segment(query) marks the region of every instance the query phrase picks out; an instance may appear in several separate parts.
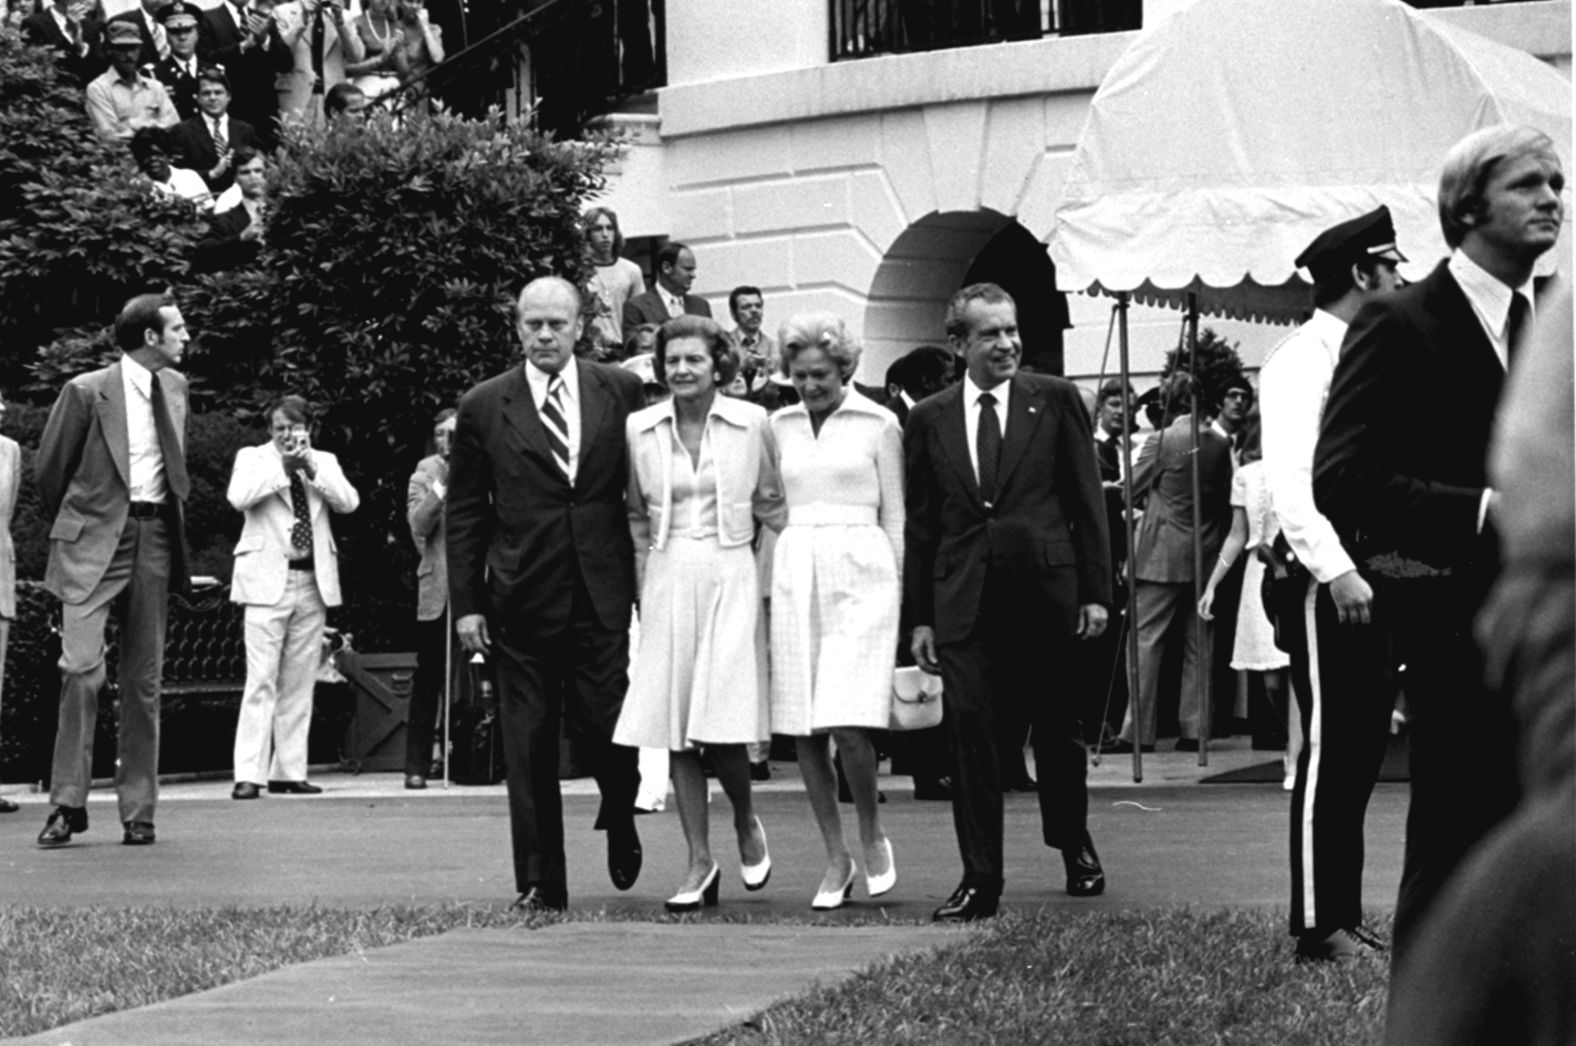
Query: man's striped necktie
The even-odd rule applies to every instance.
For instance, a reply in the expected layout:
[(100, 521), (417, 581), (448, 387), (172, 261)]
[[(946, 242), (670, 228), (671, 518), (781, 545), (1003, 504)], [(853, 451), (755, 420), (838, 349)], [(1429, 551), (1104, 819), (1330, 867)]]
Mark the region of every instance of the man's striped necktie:
[(566, 477), (570, 475), (569, 460), (569, 432), (563, 404), (564, 381), (561, 375), (553, 374), (549, 381), (547, 395), (543, 404), (541, 415), (549, 444), (556, 462)]

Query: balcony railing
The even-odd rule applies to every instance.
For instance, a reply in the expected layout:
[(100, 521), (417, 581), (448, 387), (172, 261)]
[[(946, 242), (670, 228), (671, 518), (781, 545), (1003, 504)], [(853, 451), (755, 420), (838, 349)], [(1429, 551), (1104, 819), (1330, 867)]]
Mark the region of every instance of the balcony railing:
[(666, 84), (665, 0), (473, 0), (467, 7), (465, 44), (419, 79), (407, 84), (388, 102), (396, 111), (429, 93), (444, 99), (453, 108), (475, 116), (494, 103), (521, 113), (529, 113), (539, 126), (563, 136), (574, 136), (592, 119), (613, 110), (623, 101)]
[(1139, 29), (1142, 22), (1142, 0), (830, 0), (831, 58), (835, 61), (885, 54), (924, 51), (1039, 38), (1050, 35), (1074, 35)]

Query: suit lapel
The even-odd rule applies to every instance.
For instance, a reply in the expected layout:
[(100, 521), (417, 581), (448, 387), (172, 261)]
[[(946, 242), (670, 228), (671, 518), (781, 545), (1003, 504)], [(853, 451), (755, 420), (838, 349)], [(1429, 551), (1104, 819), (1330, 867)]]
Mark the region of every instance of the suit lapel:
[(1021, 459), (1045, 410), (1042, 390), (1021, 376), (1012, 378), (1008, 421), (1003, 439), (1002, 456), (998, 467), (997, 491), (1004, 490), (1015, 468)]
[(1435, 344), (1449, 344), (1453, 342), (1461, 347), (1467, 365), (1494, 375), (1496, 380), (1502, 380), (1505, 369), (1488, 338), (1481, 321), (1454, 276), (1449, 271), (1447, 261), (1441, 261), (1436, 269), (1436, 280), (1428, 313), (1438, 321)]
[(938, 433), (942, 448), (961, 478), (965, 488), (978, 504), (980, 497), (977, 477), (970, 457), (967, 433), (967, 424), (962, 383), (951, 385), (942, 395), (947, 397), (941, 408), (938, 419)]
[(117, 361), (105, 370), (104, 384), (100, 387), (96, 410), (112, 459), (124, 485), (130, 490), (128, 421), (122, 365)]
[[(596, 439), (598, 431), (606, 423), (611, 407), (611, 395), (605, 387), (601, 376), (584, 360), (576, 359), (572, 362), (578, 368), (579, 380), (581, 430), (578, 467), (576, 473), (577, 482), (587, 474), (587, 465), (598, 447), (607, 441)], [(622, 432), (616, 445), (622, 445)]]
[(533, 398), (522, 364), (516, 366), (511, 373), (513, 380), (504, 396), (502, 412), (505, 421), (517, 432), (529, 451), (541, 459), (547, 472), (558, 477), (567, 485), (567, 479), (559, 468), (547, 442), (545, 431)]

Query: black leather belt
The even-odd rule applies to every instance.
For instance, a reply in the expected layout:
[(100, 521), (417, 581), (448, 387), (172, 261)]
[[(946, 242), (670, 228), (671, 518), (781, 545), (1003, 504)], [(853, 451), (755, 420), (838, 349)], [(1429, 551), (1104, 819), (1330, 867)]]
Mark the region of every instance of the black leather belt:
[(138, 501), (131, 501), (129, 508), (129, 517), (139, 519), (159, 518), (162, 514), (165, 507), (162, 503)]
[(288, 568), (292, 571), (313, 572), (315, 568), (313, 557), (307, 557), (300, 559), (293, 559), (288, 561)]

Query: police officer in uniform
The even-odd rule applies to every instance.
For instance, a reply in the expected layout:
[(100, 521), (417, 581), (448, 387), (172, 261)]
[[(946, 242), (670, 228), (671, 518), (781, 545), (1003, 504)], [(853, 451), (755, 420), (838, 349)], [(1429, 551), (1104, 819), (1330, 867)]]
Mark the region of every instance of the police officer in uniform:
[(170, 44), (170, 54), (156, 63), (152, 73), (165, 87), (182, 120), (192, 119), (197, 113), (197, 76), (199, 65), (195, 52), (197, 39), (198, 7), (184, 0), (174, 0), (160, 9), (156, 16), (163, 25)]
[(1356, 698), (1378, 692), (1371, 684), (1357, 685), (1360, 677), (1389, 672), (1388, 644), (1369, 620), (1373, 594), (1330, 522), (1314, 505), (1312, 470), (1321, 414), (1347, 327), (1363, 303), (1397, 288), (1396, 263), (1406, 260), (1398, 249), (1390, 212), (1384, 206), (1322, 232), (1294, 261), (1312, 276), (1314, 311), (1308, 322), (1271, 351), (1260, 373), (1263, 460), (1266, 480), (1285, 541), (1277, 541), (1281, 562), (1272, 602), (1279, 641), (1290, 655), (1292, 685), (1306, 740), (1297, 762), (1289, 831), (1292, 896), (1290, 924), (1299, 960), (1340, 960), (1383, 945), (1360, 924), (1364, 815), (1387, 745), (1392, 704)]

